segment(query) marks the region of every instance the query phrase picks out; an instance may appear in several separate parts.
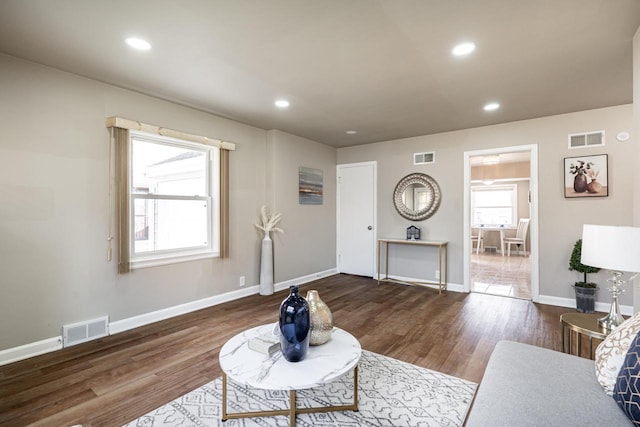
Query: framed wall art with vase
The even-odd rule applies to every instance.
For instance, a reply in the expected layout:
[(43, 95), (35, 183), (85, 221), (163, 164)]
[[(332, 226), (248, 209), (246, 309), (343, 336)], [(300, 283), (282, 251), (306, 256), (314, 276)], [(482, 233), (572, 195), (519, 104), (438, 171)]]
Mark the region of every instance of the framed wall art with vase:
[(607, 197), (609, 192), (608, 181), (608, 154), (596, 155), (572, 157), (564, 158), (564, 192), (565, 198), (594, 197)]

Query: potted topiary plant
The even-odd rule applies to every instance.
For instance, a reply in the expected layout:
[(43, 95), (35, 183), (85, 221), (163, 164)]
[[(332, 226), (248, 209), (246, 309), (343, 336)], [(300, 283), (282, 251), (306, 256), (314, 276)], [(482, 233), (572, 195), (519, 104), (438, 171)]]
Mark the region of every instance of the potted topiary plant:
[(595, 310), (595, 294), (598, 288), (595, 283), (587, 281), (587, 274), (600, 272), (600, 268), (585, 265), (581, 263), (581, 257), (582, 239), (576, 240), (569, 262), (569, 270), (583, 273), (584, 277), (583, 281), (577, 282), (573, 285), (576, 297), (576, 305), (577, 311), (587, 313), (593, 313)]

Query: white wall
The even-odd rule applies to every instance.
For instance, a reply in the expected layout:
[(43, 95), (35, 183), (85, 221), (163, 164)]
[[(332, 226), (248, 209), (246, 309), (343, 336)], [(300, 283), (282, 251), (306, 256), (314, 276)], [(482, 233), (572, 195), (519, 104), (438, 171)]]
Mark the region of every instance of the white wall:
[[(575, 272), (568, 272), (568, 259), (575, 240), (580, 238), (583, 223), (629, 225), (633, 223), (633, 202), (632, 191), (634, 187), (637, 149), (635, 137), (623, 143), (615, 141), (615, 136), (619, 131), (632, 129), (632, 105), (619, 106), (484, 127), (338, 149), (338, 164), (367, 161), (378, 161), (378, 236), (383, 237), (402, 237), (406, 228), (410, 223), (399, 216), (392, 206), (391, 195), (398, 180), (408, 173), (421, 172), (432, 176), (441, 187), (442, 199), (440, 209), (430, 219), (418, 223), (427, 239), (449, 240), (449, 263), (450, 283), (463, 284), (463, 155), (465, 151), (531, 144), (537, 144), (539, 155), (539, 219), (540, 263), (540, 295), (574, 299), (572, 284), (577, 280)], [(610, 196), (605, 198), (565, 199), (563, 193), (563, 157), (580, 156), (609, 153), (609, 180), (611, 184)], [(594, 130), (606, 130), (606, 147), (571, 150), (567, 149), (567, 134)], [(412, 152), (436, 151), (436, 164), (414, 166), (412, 162)], [(606, 288), (606, 274), (600, 273), (590, 277)], [(632, 305), (632, 296), (630, 290), (621, 297), (621, 305)], [(610, 296), (605, 290), (598, 293), (598, 300), (610, 303)]]
[[(259, 208), (268, 201), (270, 171), (275, 169), (275, 207), (284, 213), (283, 225), (288, 233), (276, 242), (276, 281), (285, 281), (335, 268), (335, 149), (279, 132), (275, 138), (276, 157), (268, 159), (266, 131), (175, 104), (0, 54), (0, 314), (0, 351), (61, 335), (62, 325), (108, 315), (113, 322), (239, 290), (239, 276), (245, 276), (247, 288), (258, 284), (259, 272), (260, 237), (253, 225), (258, 219)], [(236, 150), (230, 154), (230, 259), (203, 260), (136, 270), (129, 274), (117, 275), (115, 261), (106, 260), (109, 219), (109, 140), (104, 118), (115, 115), (165, 127), (235, 142)], [(325, 205), (318, 207), (297, 207), (297, 169), (299, 165), (322, 168), (325, 172)], [(304, 249), (297, 252), (296, 248), (304, 243)]]
[[(311, 272), (322, 272), (336, 267), (336, 163), (337, 149), (303, 138), (272, 129), (268, 133), (268, 144), (273, 167), (269, 170), (270, 180), (268, 199), (276, 212), (284, 212), (281, 225), (285, 230), (285, 234), (277, 234), (274, 239), (275, 267), (275, 280), (280, 281), (303, 276)], [(323, 205), (300, 205), (298, 195), (300, 166), (323, 170)]]

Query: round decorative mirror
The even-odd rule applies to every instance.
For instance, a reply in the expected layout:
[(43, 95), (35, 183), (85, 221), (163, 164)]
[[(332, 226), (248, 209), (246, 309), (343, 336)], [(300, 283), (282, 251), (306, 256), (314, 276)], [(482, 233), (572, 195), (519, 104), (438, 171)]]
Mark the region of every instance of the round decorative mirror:
[(396, 186), (393, 195), (394, 205), (399, 214), (405, 218), (414, 221), (419, 221), (424, 220), (430, 217), (436, 212), (440, 205), (441, 195), (440, 189), (436, 181), (428, 175), (420, 173), (412, 173), (401, 179)]

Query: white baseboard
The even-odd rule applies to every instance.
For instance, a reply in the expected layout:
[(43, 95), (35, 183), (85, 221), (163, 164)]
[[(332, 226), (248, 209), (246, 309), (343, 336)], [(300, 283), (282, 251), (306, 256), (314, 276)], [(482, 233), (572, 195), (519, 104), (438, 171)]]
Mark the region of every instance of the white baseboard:
[[(389, 279), (398, 280), (402, 282), (420, 282), (429, 279), (423, 279), (406, 277), (402, 276), (393, 275), (389, 275)], [(464, 292), (464, 288), (462, 284), (447, 283), (447, 290), (449, 291), (460, 292)], [(440, 289), (437, 284), (421, 284), (417, 286), (422, 286), (431, 288), (436, 290)], [(399, 283), (402, 284), (411, 285), (408, 283)], [(378, 279), (375, 276), (374, 279)]]
[(259, 292), (259, 286), (249, 286), (238, 290), (178, 305), (155, 311), (117, 321), (111, 322), (109, 326), (110, 335), (122, 332), (142, 326), (209, 307), (237, 299), (255, 294)]
[(337, 274), (338, 274), (337, 269), (334, 268), (320, 272), (282, 282), (280, 282), (274, 285), (274, 290), (277, 291), (288, 289), (290, 286), (303, 284), (317, 280)]
[[(109, 335), (111, 335), (170, 318), (259, 293), (259, 285), (244, 287), (238, 290), (178, 305), (109, 323)], [(60, 336), (0, 351), (0, 366), (57, 350), (62, 349), (62, 337)], [(292, 285), (299, 285), (337, 274), (337, 269), (330, 269), (324, 271), (278, 283), (273, 286), (276, 291), (287, 289)]]
[(0, 351), (0, 366), (22, 360), (39, 355), (51, 352), (62, 348), (62, 336), (58, 336), (16, 347), (15, 347)]
[[(576, 309), (576, 303), (575, 298), (567, 298), (543, 295), (539, 295), (538, 303), (557, 306), (571, 308)], [(595, 306), (595, 311), (601, 312), (608, 313), (611, 307), (611, 303), (604, 302), (600, 302), (596, 301)], [(634, 314), (634, 310), (632, 306), (620, 305), (620, 312), (626, 316), (630, 316)]]
[[(111, 323), (109, 328), (110, 334), (121, 332), (152, 323), (213, 306), (259, 293), (259, 285), (247, 287), (234, 291), (202, 299), (179, 305), (136, 316)], [(336, 269), (332, 269), (278, 283), (273, 286), (276, 291), (286, 289), (292, 285), (305, 283), (336, 274)]]

